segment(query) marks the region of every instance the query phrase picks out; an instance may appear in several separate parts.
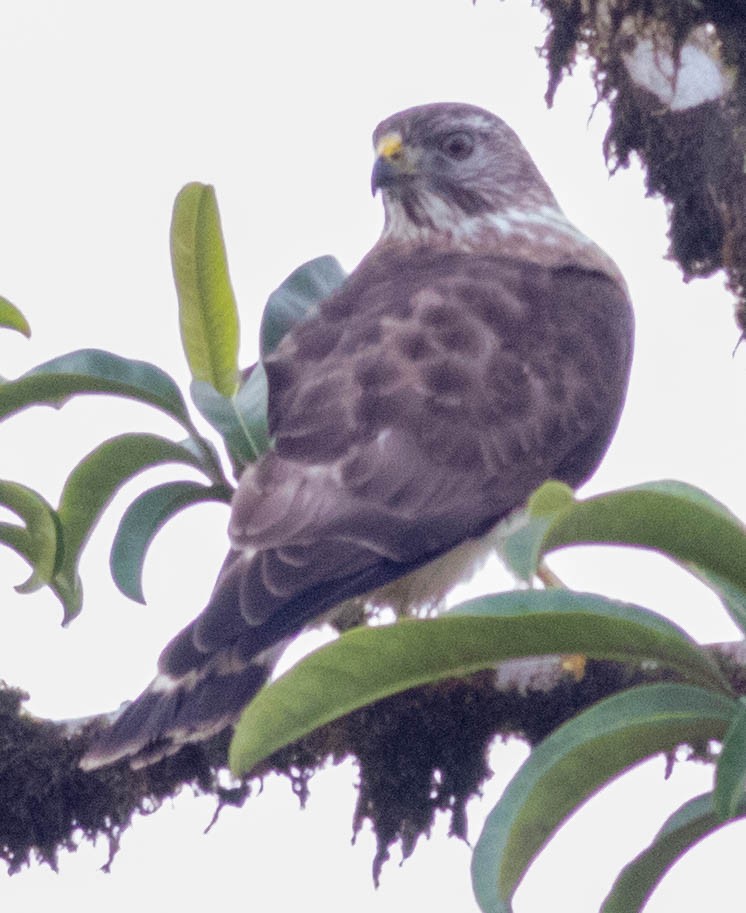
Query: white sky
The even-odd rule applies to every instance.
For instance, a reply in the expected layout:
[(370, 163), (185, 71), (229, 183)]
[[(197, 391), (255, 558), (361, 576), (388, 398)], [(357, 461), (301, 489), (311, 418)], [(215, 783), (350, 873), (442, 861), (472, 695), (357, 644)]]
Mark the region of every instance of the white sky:
[[(663, 205), (645, 198), (637, 168), (609, 179), (600, 152), (608, 114), (600, 107), (589, 122), (594, 93), (584, 64), (563, 86), (550, 113), (542, 101), (547, 76), (534, 50), (543, 40), (543, 19), (527, 0), (312, 0), (261, 3), (130, 0), (128, 4), (6, 0), (0, 11), (0, 292), (21, 307), (33, 326), (32, 341), (0, 332), (0, 374), (11, 377), (56, 354), (89, 345), (156, 362), (186, 385), (188, 376), (179, 345), (168, 252), (168, 229), (172, 199), (185, 181), (200, 180), (216, 184), (242, 322), (242, 362), (255, 360), (258, 316), (266, 296), (300, 261), (333, 252), (349, 270), (374, 242), (381, 225), (380, 202), (369, 197), (370, 133), (380, 118), (415, 103), (463, 99), (503, 115), (522, 137), (569, 215), (616, 259), (627, 277), (637, 312), (637, 355), (627, 407), (618, 435), (588, 492), (669, 476), (700, 485), (745, 517), (746, 419), (742, 405), (746, 347), (732, 360), (736, 332), (720, 278), (683, 285), (675, 267), (663, 259), (666, 247)], [(374, 847), (367, 833), (349, 848), (354, 772), (350, 767), (315, 778), (309, 811), (300, 813), (286, 783), (272, 783), (240, 812), (227, 810), (209, 836), (201, 833), (213, 814), (211, 803), (184, 798), (137, 824), (126, 836), (111, 875), (99, 874), (104, 846), (63, 858), (60, 875), (37, 869), (0, 882), (0, 905), (9, 911), (41, 908), (118, 911), (167, 905), (189, 913), (221, 901), (239, 909), (296, 909), (399, 913), (413, 909), (476, 911), (468, 880), (469, 850), (444, 836), (446, 824), (401, 869), (395, 852), (376, 893), (368, 875)], [(146, 685), (162, 644), (202, 606), (225, 549), (226, 510), (214, 505), (180, 515), (156, 540), (145, 571), (146, 608), (120, 598), (106, 572), (114, 519), (102, 523), (82, 564), (87, 599), (82, 617), (62, 632), (58, 605), (48, 594), (17, 597), (10, 586), (23, 578), (25, 566), (6, 550), (0, 551), (0, 677), (30, 690), (35, 713), (62, 718), (111, 709)], [(531, 871), (516, 897), (516, 913), (561, 909), (594, 913), (619, 867), (643, 846), (674, 807), (712, 783), (709, 769), (681, 764), (666, 784), (659, 758), (594, 800), (569, 824)], [(54, 502), (73, 463), (105, 437), (136, 428), (180, 436), (174, 425), (147, 408), (96, 397), (56, 411), (33, 409), (0, 427), (0, 476), (36, 486)], [(735, 632), (714, 600), (682, 572), (653, 556), (587, 549), (555, 557), (552, 565), (570, 585), (641, 603), (665, 613), (703, 641), (734, 638)], [(701, 846), (668, 878), (647, 911), (689, 913), (703, 908), (736, 909), (742, 879), (732, 857), (746, 832), (742, 824)], [(497, 747), (487, 801), (471, 816), (474, 839), (482, 817), (526, 752), (517, 744)], [(114, 514), (124, 509), (136, 486), (117, 499)], [(150, 483), (183, 472), (151, 472)]]

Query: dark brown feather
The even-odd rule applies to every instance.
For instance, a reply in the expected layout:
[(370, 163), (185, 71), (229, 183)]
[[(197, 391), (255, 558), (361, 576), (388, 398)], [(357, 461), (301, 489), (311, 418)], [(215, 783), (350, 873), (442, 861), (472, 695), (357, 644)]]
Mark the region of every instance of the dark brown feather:
[[(369, 270), (360, 271), (301, 328), (306, 345), (301, 351), (292, 333), (268, 361), (271, 429), (276, 448), (257, 469), (250, 469), (234, 502), (232, 532), (235, 548), (258, 550), (240, 569), (237, 560), (198, 622), (200, 645), (208, 654), (238, 634), (260, 650), (266, 646), (266, 625), (275, 640), (292, 633), (319, 612), (403, 574), (473, 536), (479, 536), (515, 507), (543, 480), (554, 477), (577, 487), (595, 468), (620, 415), (631, 353), (631, 319), (626, 295), (608, 275), (575, 269), (555, 269), (493, 257), (449, 254), (436, 259), (424, 249), (409, 254), (405, 263), (398, 253), (385, 252)], [(336, 337), (335, 347), (322, 355), (322, 346), (307, 343), (315, 337)], [(295, 381), (274, 387), (275, 370)], [(241, 598), (233, 594), (235, 575), (241, 578)], [(161, 667), (173, 671), (168, 648)], [(342, 333), (329, 331), (345, 314)], [(238, 625), (239, 604), (249, 628)], [(374, 280), (382, 275), (385, 295)]]

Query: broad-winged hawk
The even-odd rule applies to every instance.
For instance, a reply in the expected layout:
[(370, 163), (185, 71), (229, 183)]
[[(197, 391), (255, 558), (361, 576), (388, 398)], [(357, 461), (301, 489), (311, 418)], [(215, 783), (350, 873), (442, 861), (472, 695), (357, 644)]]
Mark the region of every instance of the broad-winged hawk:
[(320, 305), (318, 312), (295, 326), (266, 360), (272, 450), (245, 470), (233, 502), (229, 531), (231, 548), (206, 608), (162, 651), (157, 678), (96, 741), (83, 763), (89, 769), (129, 756), (134, 764), (147, 763), (230, 725), (264, 682), (279, 652), (301, 629), (352, 596), (399, 607), (434, 604), (478, 563), (492, 545), (491, 530), (550, 477), (578, 487), (596, 468), (616, 427), (626, 390), (634, 328), (625, 284), (611, 260), (569, 222), (513, 130), (493, 114), (466, 104), (431, 104), (402, 111), (381, 123), (374, 134), (373, 192), (381, 190), (386, 218), (381, 238), (341, 287)]

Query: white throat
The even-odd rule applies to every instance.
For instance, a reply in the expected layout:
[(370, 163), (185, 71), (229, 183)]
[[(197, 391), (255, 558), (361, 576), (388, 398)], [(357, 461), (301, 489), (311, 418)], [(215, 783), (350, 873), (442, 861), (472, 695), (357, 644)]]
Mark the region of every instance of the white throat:
[(624, 281), (612, 259), (571, 222), (553, 200), (526, 199), (525, 205), (510, 205), (502, 209), (470, 215), (434, 193), (423, 193), (418, 198), (420, 212), (424, 217), (417, 223), (411, 219), (401, 201), (393, 196), (385, 200), (386, 219), (379, 244), (425, 245), (470, 253), (481, 252), (522, 259), (552, 267), (577, 266), (604, 273), (623, 285)]
[(542, 246), (590, 241), (568, 220), (557, 204), (540, 203), (524, 208), (513, 206), (501, 210), (470, 215), (433, 192), (419, 195), (419, 207), (423, 217), (420, 224), (410, 218), (401, 202), (395, 196), (386, 201), (386, 220), (381, 239), (409, 243), (429, 243), (440, 240), (466, 250), (483, 247), (486, 237), (506, 239), (510, 238)]

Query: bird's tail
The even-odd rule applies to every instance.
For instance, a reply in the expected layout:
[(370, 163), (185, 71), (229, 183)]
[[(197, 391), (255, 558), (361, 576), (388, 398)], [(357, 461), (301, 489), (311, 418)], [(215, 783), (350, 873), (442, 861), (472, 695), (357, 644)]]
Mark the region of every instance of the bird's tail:
[(127, 758), (133, 768), (144, 767), (177, 752), (184, 744), (209, 738), (236, 722), (242, 710), (267, 680), (274, 662), (274, 657), (254, 657), (251, 662), (242, 662), (234, 655), (223, 654), (212, 658), (208, 664), (176, 679), (166, 674), (159, 674), (138, 698), (124, 707), (112, 723), (98, 734), (79, 764), (85, 770), (94, 770)]

